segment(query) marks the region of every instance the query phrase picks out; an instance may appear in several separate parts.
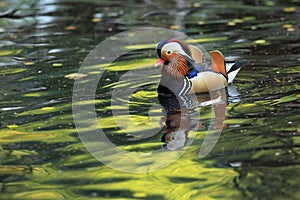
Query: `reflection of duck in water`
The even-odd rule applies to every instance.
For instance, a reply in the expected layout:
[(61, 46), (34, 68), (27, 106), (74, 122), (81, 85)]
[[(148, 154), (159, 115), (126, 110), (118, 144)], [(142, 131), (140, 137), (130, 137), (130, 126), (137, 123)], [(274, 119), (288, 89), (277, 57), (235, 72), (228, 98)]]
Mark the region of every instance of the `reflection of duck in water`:
[(158, 96), (161, 106), (162, 104), (164, 117), (162, 117), (161, 122), (161, 127), (163, 122), (164, 122), (166, 126), (166, 130), (161, 139), (161, 141), (165, 143), (164, 147), (170, 150), (175, 150), (177, 149), (185, 146), (187, 141), (188, 133), (189, 130), (192, 129), (189, 117), (190, 116), (186, 115), (188, 111), (187, 108), (181, 106), (179, 101), (176, 96), (169, 96), (167, 97), (165, 96), (160, 95)]
[[(164, 109), (165, 119), (166, 131), (161, 140), (166, 143), (165, 147), (170, 150), (174, 150), (185, 146), (187, 141), (188, 132), (193, 128), (197, 126), (201, 126), (201, 123), (191, 120), (188, 113), (189, 108), (193, 107), (197, 107), (195, 97), (195, 95), (189, 95), (196, 93), (206, 92), (210, 91), (210, 95), (214, 110), (215, 119), (214, 128), (218, 129), (222, 128), (225, 119), (226, 101), (226, 94), (224, 89), (228, 84), (232, 82), (240, 69), (242, 63), (225, 63), (223, 55), (218, 51), (214, 51), (210, 52), (212, 61), (210, 66), (206, 67), (203, 63), (203, 54), (201, 50), (196, 47), (191, 45), (187, 46), (180, 41), (175, 39), (167, 39), (158, 43), (156, 49), (159, 58), (155, 66), (161, 66), (161, 72), (162, 76), (157, 90), (159, 94), (159, 100)], [(223, 103), (214, 103), (220, 96)]]
[[(187, 145), (189, 131), (194, 130), (207, 128), (202, 124), (207, 120), (205, 119), (199, 120), (199, 111), (195, 109), (201, 106), (212, 105), (214, 118), (211, 129), (223, 129), (223, 123), (226, 117), (225, 113), (227, 104), (226, 98), (226, 94), (224, 89), (217, 91), (213, 92), (213, 95), (198, 96), (192, 95), (183, 95), (179, 96), (171, 95), (158, 95), (158, 98), (163, 109), (163, 113), (164, 117), (162, 117), (160, 122), (161, 126), (165, 124), (166, 128), (165, 132), (160, 140), (165, 143), (163, 147), (170, 150), (175, 150), (183, 147)], [(199, 105), (198, 101), (202, 101)], [(202, 98), (201, 100), (198, 99)]]

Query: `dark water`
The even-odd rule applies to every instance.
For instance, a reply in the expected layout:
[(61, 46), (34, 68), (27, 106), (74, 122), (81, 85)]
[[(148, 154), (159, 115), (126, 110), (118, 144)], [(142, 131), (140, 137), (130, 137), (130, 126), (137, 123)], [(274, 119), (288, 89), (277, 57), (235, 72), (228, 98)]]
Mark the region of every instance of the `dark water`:
[[(299, 186), (300, 117), (299, 113), (300, 89), (299, 83), (300, 59), (300, 24), (299, 1), (183, 1), (162, 2), (158, 1), (66, 1), (62, 0), (20, 1), (0, 1), (0, 10), (5, 11), (11, 8), (17, 8), (16, 18), (0, 18), (0, 78), (1, 82), (0, 99), (0, 163), (0, 199), (243, 199), (300, 199)], [(72, 94), (74, 79), (66, 76), (77, 72), (84, 59), (94, 47), (108, 37), (123, 31), (144, 26), (164, 27), (181, 31), (198, 41), (208, 50), (220, 49), (228, 60), (248, 60), (234, 81), (235, 87), (240, 94), (239, 98), (231, 99), (226, 109), (226, 118), (221, 136), (211, 152), (203, 160), (198, 157), (200, 145), (207, 131), (198, 131), (192, 144), (182, 156), (168, 167), (152, 172), (139, 174), (122, 172), (110, 168), (95, 159), (84, 147), (75, 128), (72, 112)], [(116, 83), (121, 75), (141, 64), (148, 69), (152, 69), (154, 59), (147, 58), (142, 46), (140, 53), (133, 53), (119, 66), (108, 68), (102, 78), (97, 91), (96, 109), (101, 126), (112, 141), (126, 149), (134, 151), (148, 151), (161, 145), (160, 136), (156, 135), (147, 140), (133, 140), (118, 129), (111, 114), (110, 96), (113, 89), (131, 87), (140, 89), (131, 98), (130, 104), (134, 123), (126, 127), (129, 132), (156, 129), (160, 124), (150, 123), (147, 114), (148, 109), (158, 101), (155, 91), (159, 78), (159, 72), (140, 87), (133, 82)], [(211, 107), (200, 108), (201, 119), (207, 127), (212, 111)], [(162, 115), (161, 110), (158, 106), (154, 111), (157, 121)]]

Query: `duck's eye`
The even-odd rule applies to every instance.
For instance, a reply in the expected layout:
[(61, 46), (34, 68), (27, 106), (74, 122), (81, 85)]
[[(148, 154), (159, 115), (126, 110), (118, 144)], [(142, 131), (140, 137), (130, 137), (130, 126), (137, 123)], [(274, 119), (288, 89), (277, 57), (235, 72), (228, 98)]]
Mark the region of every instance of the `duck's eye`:
[(169, 55), (173, 52), (171, 50), (167, 50), (166, 54)]

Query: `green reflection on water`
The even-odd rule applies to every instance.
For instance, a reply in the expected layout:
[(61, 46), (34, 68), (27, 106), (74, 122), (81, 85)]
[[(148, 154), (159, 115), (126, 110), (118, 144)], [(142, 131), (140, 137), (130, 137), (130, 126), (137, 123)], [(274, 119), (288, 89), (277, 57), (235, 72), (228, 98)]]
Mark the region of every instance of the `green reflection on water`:
[[(299, 102), (299, 29), (297, 1), (240, 1), (236, 2), (214, 1), (186, 1), (184, 5), (174, 2), (153, 1), (149, 4), (137, 2), (130, 3), (105, 1), (26, 1), (16, 3), (20, 9), (18, 14), (37, 13), (33, 16), (19, 19), (0, 19), (1, 46), (0, 57), (0, 78), (1, 82), (0, 101), (0, 141), (1, 145), (0, 158), (0, 199), (243, 199), (299, 199), (299, 131), (300, 127)], [(120, 172), (103, 165), (89, 154), (79, 139), (73, 122), (71, 98), (74, 80), (65, 78), (68, 74), (76, 73), (82, 61), (92, 48), (106, 37), (126, 29), (145, 25), (171, 27), (185, 32), (203, 44), (207, 50), (221, 49), (225, 56), (248, 61), (235, 80), (235, 86), (241, 94), (240, 101), (227, 105), (227, 118), (224, 123), (226, 127), (213, 150), (205, 159), (198, 159), (199, 148), (207, 133), (204, 129), (192, 134), (196, 136), (192, 145), (184, 155), (171, 165), (161, 170), (145, 174), (133, 174)], [(154, 136), (148, 142), (134, 140), (117, 127), (111, 113), (112, 109), (127, 110), (124, 106), (112, 107), (109, 98), (111, 90), (115, 88), (144, 87), (132, 95), (129, 104), (132, 113), (131, 118), (133, 124), (126, 124), (125, 132), (134, 132), (150, 130), (157, 127), (161, 116), (160, 107), (151, 111), (156, 114), (152, 123), (147, 112), (156, 100), (155, 90), (159, 75), (151, 77), (151, 82), (137, 85), (127, 82), (116, 82), (122, 73), (135, 68), (150, 68), (155, 61), (144, 52), (156, 44), (141, 45), (128, 46), (127, 49), (140, 47), (144, 57), (138, 54), (130, 55), (132, 59), (114, 63), (108, 67), (99, 84), (99, 93), (95, 101), (86, 101), (81, 104), (95, 104), (100, 124), (110, 138), (122, 148), (131, 151), (147, 152), (160, 147), (160, 136)], [(200, 119), (207, 125), (212, 112), (210, 108), (202, 108)], [(2, 1), (0, 5), (1, 11), (11, 8), (15, 1)], [(92, 72), (87, 77), (95, 75), (106, 65), (91, 66)], [(120, 120), (126, 116), (119, 115)]]

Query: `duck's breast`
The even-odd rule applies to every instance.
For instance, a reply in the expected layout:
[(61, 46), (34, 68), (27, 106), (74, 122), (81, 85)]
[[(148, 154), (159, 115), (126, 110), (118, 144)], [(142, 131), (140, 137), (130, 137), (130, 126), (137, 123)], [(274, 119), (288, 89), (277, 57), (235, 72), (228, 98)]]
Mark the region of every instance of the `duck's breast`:
[(205, 71), (207, 72), (202, 72), (197, 74), (197, 76), (196, 76), (191, 79), (190, 79), (192, 83), (192, 90), (189, 92), (192, 93), (200, 93), (212, 91), (221, 89), (227, 86), (227, 79), (221, 74), (215, 72), (209, 71)]

